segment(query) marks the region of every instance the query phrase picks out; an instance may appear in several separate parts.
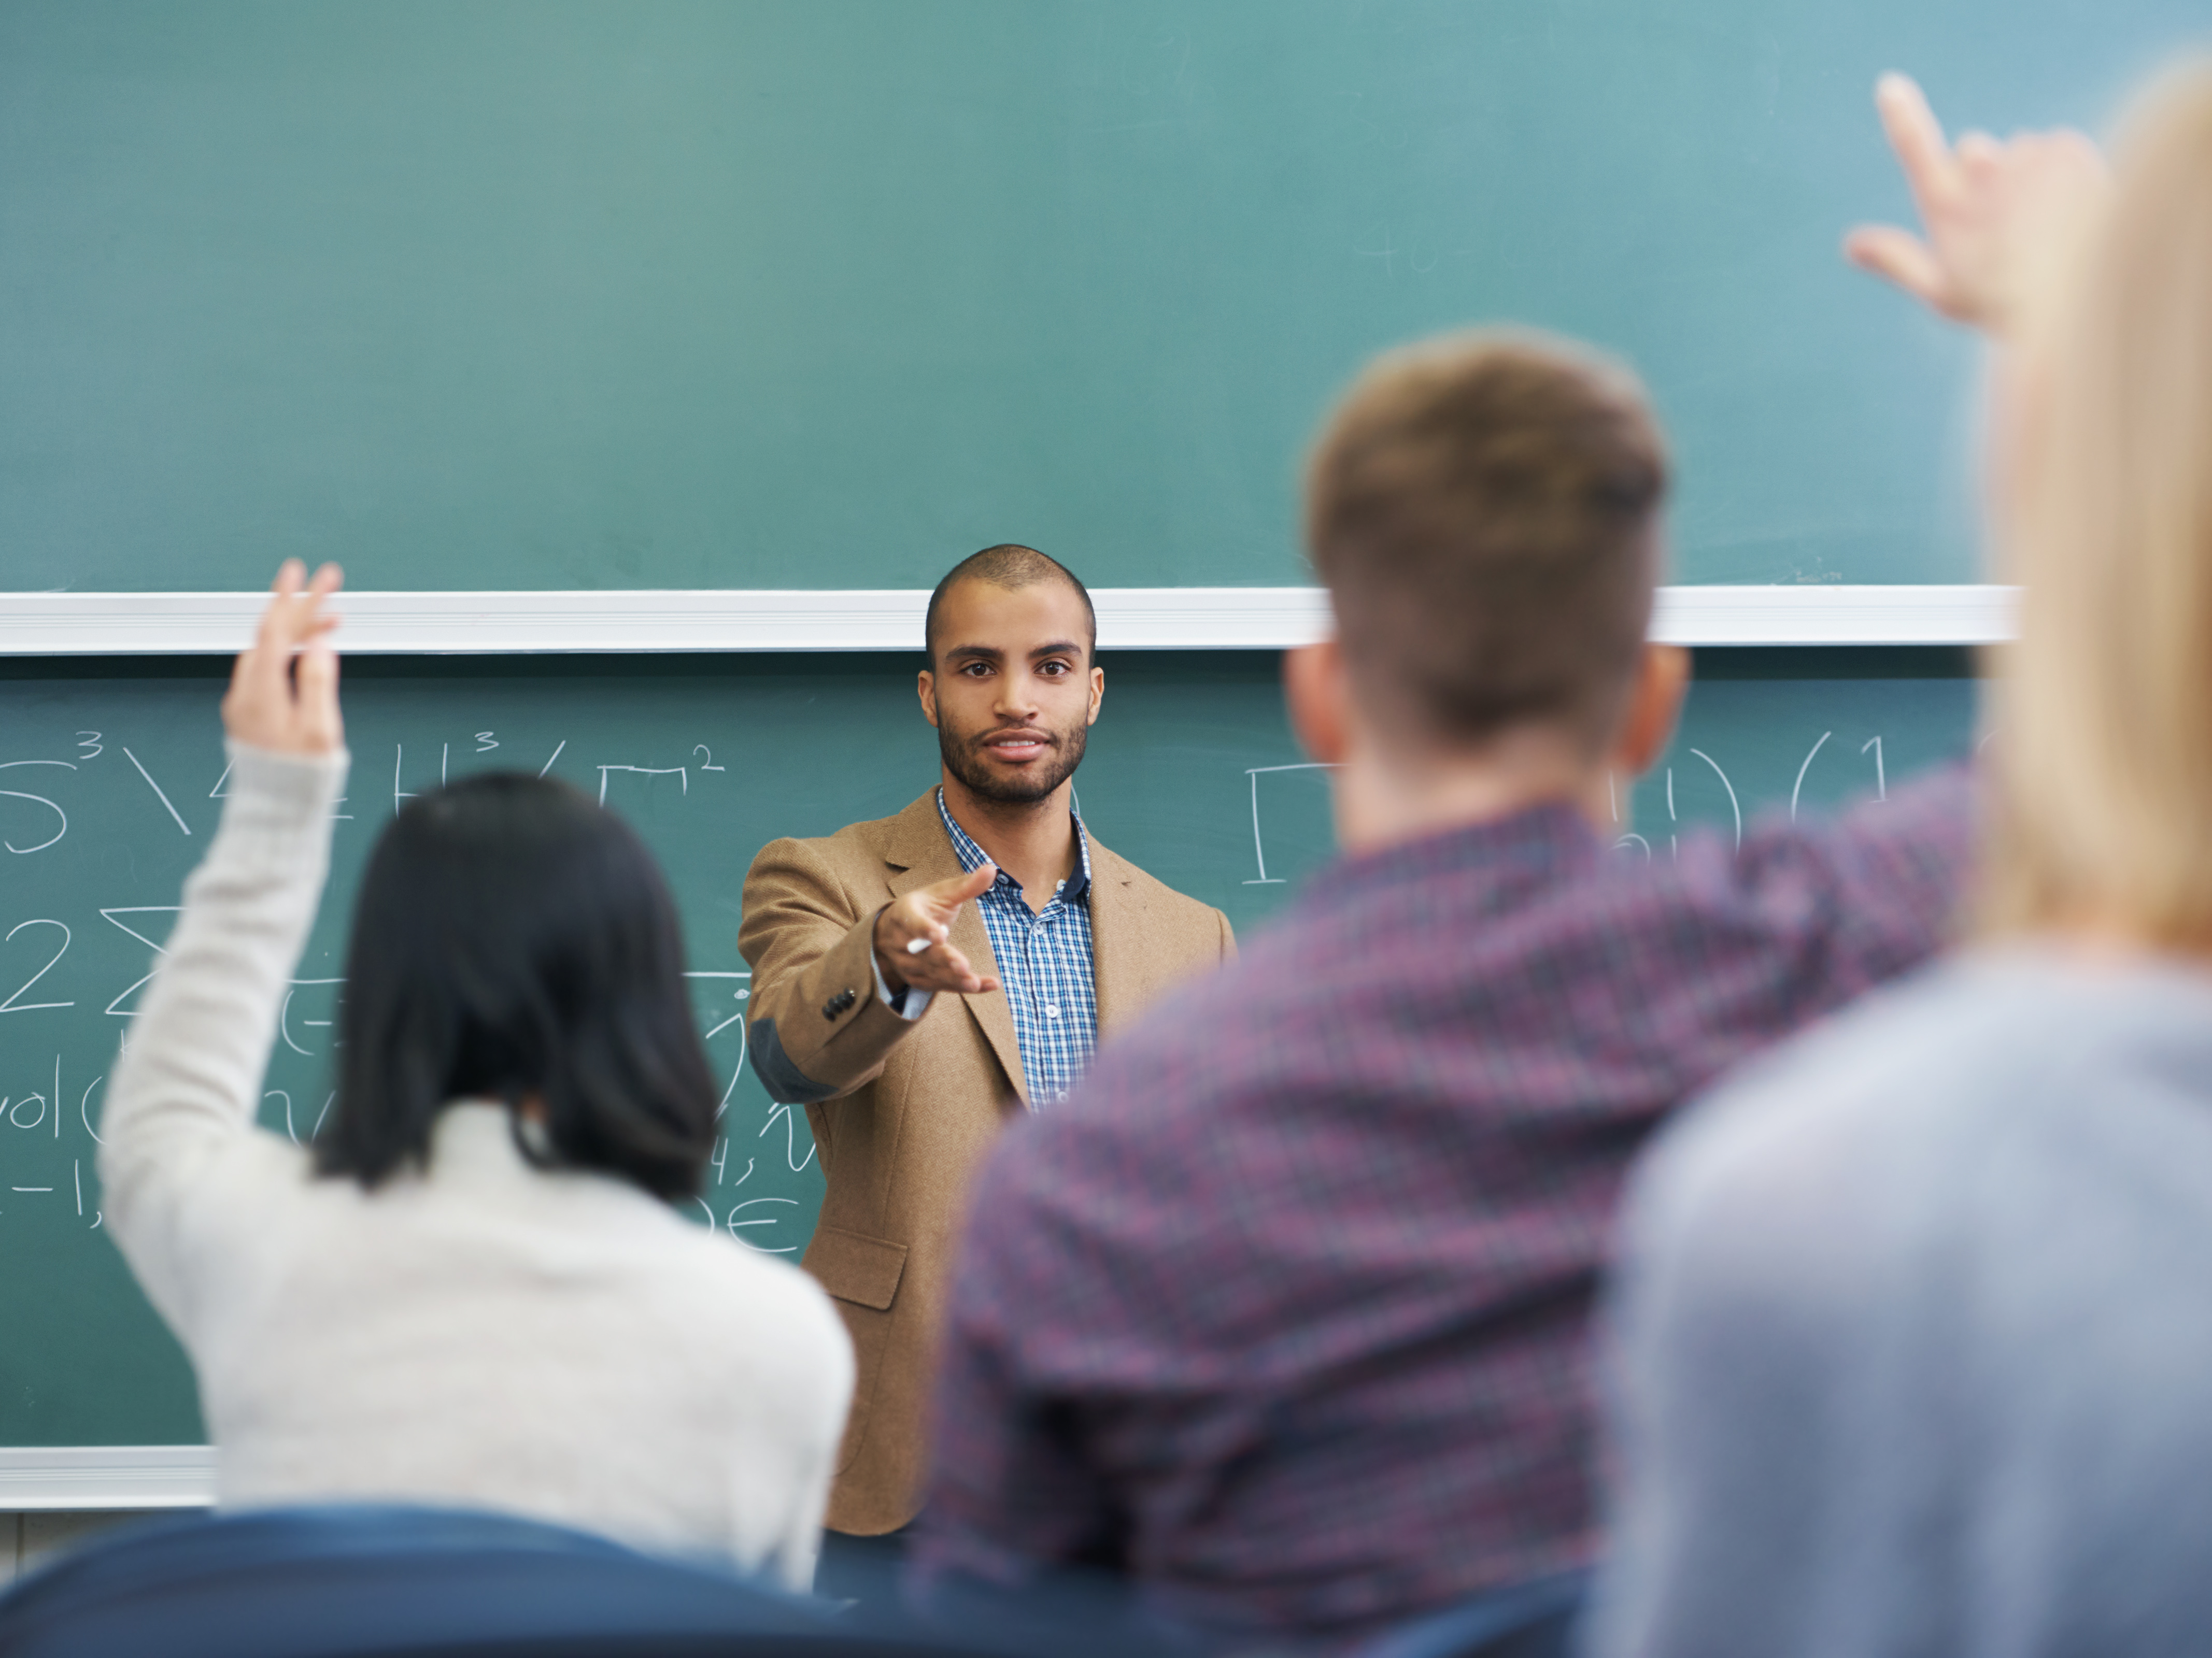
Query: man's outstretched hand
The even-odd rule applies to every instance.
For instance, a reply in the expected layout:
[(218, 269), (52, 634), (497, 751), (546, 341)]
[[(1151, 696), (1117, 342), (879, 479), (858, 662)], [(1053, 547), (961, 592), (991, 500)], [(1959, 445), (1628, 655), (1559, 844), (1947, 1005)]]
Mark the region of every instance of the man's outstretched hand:
[(981, 896), (996, 878), (999, 871), (987, 863), (973, 872), (908, 892), (878, 914), (874, 930), (875, 955), (886, 984), (895, 988), (903, 986), (923, 991), (970, 994), (998, 990), (998, 981), (977, 975), (962, 952), (949, 944), (949, 930), (962, 905)]
[(283, 753), (319, 755), (334, 752), (343, 744), (343, 732), (337, 692), (338, 659), (327, 638), (340, 621), (325, 605), (343, 581), (339, 566), (325, 563), (308, 582), (302, 562), (294, 558), (281, 566), (252, 647), (236, 659), (230, 686), (221, 708), (228, 736), (253, 746)]
[(1951, 145), (1916, 82), (1892, 73), (1876, 85), (1876, 104), (1888, 138), (1905, 173), (1921, 221), (1923, 234), (1895, 226), (1858, 227), (1845, 240), (1845, 256), (1862, 269), (1890, 281), (1943, 316), (2002, 337), (2017, 331), (2027, 304), (2052, 276), (2104, 196), (2107, 179), (2100, 154), (2087, 137), (2070, 130), (2019, 134), (2002, 143), (1982, 133), (1968, 133)]

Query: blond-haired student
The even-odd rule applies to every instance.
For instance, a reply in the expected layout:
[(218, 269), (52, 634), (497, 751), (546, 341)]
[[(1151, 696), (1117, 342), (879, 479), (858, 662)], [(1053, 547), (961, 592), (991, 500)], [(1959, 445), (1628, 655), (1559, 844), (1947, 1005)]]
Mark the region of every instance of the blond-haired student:
[(1615, 1316), (1613, 1424), (1622, 1473), (1594, 1649), (1644, 1658), (1936, 1654), (2146, 1655), (2202, 1652), (2212, 1619), (2204, 1543), (2212, 1518), (2212, 65), (2175, 74), (2136, 106), (2109, 190), (2084, 142), (2063, 136), (1948, 147), (1910, 86), (1886, 86), (1884, 106), (1929, 222), (1927, 242), (1889, 231), (1859, 245), (1878, 268), (2008, 339), (1994, 434), (1994, 494), (2002, 561), (2024, 586), (2021, 633), (1994, 684), (1992, 793), (1977, 948), (1841, 1021), (1710, 1101), (1662, 1144), (1638, 1181)]

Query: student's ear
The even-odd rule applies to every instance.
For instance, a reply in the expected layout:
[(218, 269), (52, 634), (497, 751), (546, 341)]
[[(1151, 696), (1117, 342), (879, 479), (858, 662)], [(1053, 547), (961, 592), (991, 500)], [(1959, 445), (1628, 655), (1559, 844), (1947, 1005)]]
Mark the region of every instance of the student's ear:
[(918, 695), (925, 717), (933, 728), (938, 726), (938, 714), (935, 695), (933, 674), (930, 669), (923, 669), (918, 672), (917, 688)]
[(1672, 738), (1691, 677), (1691, 653), (1680, 645), (1647, 644), (1643, 649), (1608, 763), (1612, 769), (1632, 777), (1640, 776), (1655, 764)]
[(1087, 725), (1095, 725), (1102, 707), (1104, 679), (1103, 668), (1094, 665), (1090, 670)]
[(1351, 720), (1350, 688), (1340, 644), (1334, 638), (1285, 652), (1282, 671), (1285, 701), (1293, 731), (1304, 750), (1316, 761), (1327, 764), (1341, 764), (1349, 750)]

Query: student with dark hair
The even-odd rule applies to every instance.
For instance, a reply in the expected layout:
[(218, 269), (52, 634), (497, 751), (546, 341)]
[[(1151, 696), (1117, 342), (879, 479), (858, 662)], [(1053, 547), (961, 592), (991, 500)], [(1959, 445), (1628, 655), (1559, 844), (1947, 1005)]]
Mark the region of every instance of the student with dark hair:
[(223, 704), (233, 779), (221, 828), (198, 872), (109, 1088), (100, 1156), (107, 1229), (193, 1362), (226, 1507), (339, 1499), (425, 1502), (502, 1509), (602, 1532), (651, 1549), (714, 1555), (805, 1588), (853, 1377), (849, 1345), (827, 1298), (803, 1273), (681, 1218), (711, 1150), (718, 1095), (687, 1005), (678, 918), (650, 853), (618, 820), (564, 786), (514, 774), (467, 779), (411, 802), (379, 840), (358, 897), (341, 1011), (337, 1101), (310, 1149), (254, 1127), (281, 1003), (319, 904), (346, 764), (325, 603), (338, 577), (290, 563)]
[(1731, 1064), (1928, 957), (1942, 942), (1972, 838), (1969, 783), (1954, 772), (1836, 822), (1754, 824), (1744, 836), (1684, 835), (1677, 861), (1631, 863), (1609, 854), (1609, 778), (1642, 773), (1665, 749), (1688, 667), (1683, 652), (1645, 642), (1662, 556), (1664, 445), (1629, 371), (1565, 341), (1493, 331), (1437, 340), (1382, 359), (1338, 409), (1309, 467), (1307, 545), (1334, 608), (1335, 637), (1285, 659), (1292, 722), (1330, 775), (1341, 853), (1231, 970), (1193, 987), (1104, 1054), (1077, 1097), (1008, 1138), (978, 1176), (945, 1337), (932, 1485), (915, 1559), (925, 1598), (950, 1600), (1077, 1563), (1122, 1569), (1170, 1619), (1271, 1651), (1338, 1649), (1425, 1616), (1462, 1643), (1520, 1628), (1528, 1654), (1560, 1649), (1594, 1542), (1588, 1323), (1618, 1190), (1638, 1145), (1679, 1102)]
[(495, 773), (462, 780), (416, 799), (379, 838), (359, 890), (347, 963), (337, 1100), (313, 1145), (316, 1169), (374, 1187), (405, 1169), (427, 1167), (437, 1124), (454, 1100), (491, 1100), (504, 1105), (518, 1153), (535, 1166), (603, 1169), (672, 1204), (695, 1198), (713, 1144), (717, 1091), (683, 990), (680, 926), (658, 866), (625, 824), (565, 784), (523, 774)]

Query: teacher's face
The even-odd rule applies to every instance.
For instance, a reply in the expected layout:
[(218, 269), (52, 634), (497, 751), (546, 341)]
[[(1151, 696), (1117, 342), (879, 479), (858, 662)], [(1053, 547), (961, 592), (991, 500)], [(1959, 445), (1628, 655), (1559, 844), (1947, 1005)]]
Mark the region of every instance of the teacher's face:
[(1090, 622), (1083, 602), (1066, 583), (1047, 580), (1010, 590), (972, 579), (957, 583), (943, 596), (933, 641), (935, 666), (920, 675), (919, 690), (926, 715), (938, 730), (944, 763), (952, 776), (978, 798), (1012, 805), (1040, 803), (1054, 794), (1076, 770), (1103, 699), (1103, 671), (1090, 662)]

